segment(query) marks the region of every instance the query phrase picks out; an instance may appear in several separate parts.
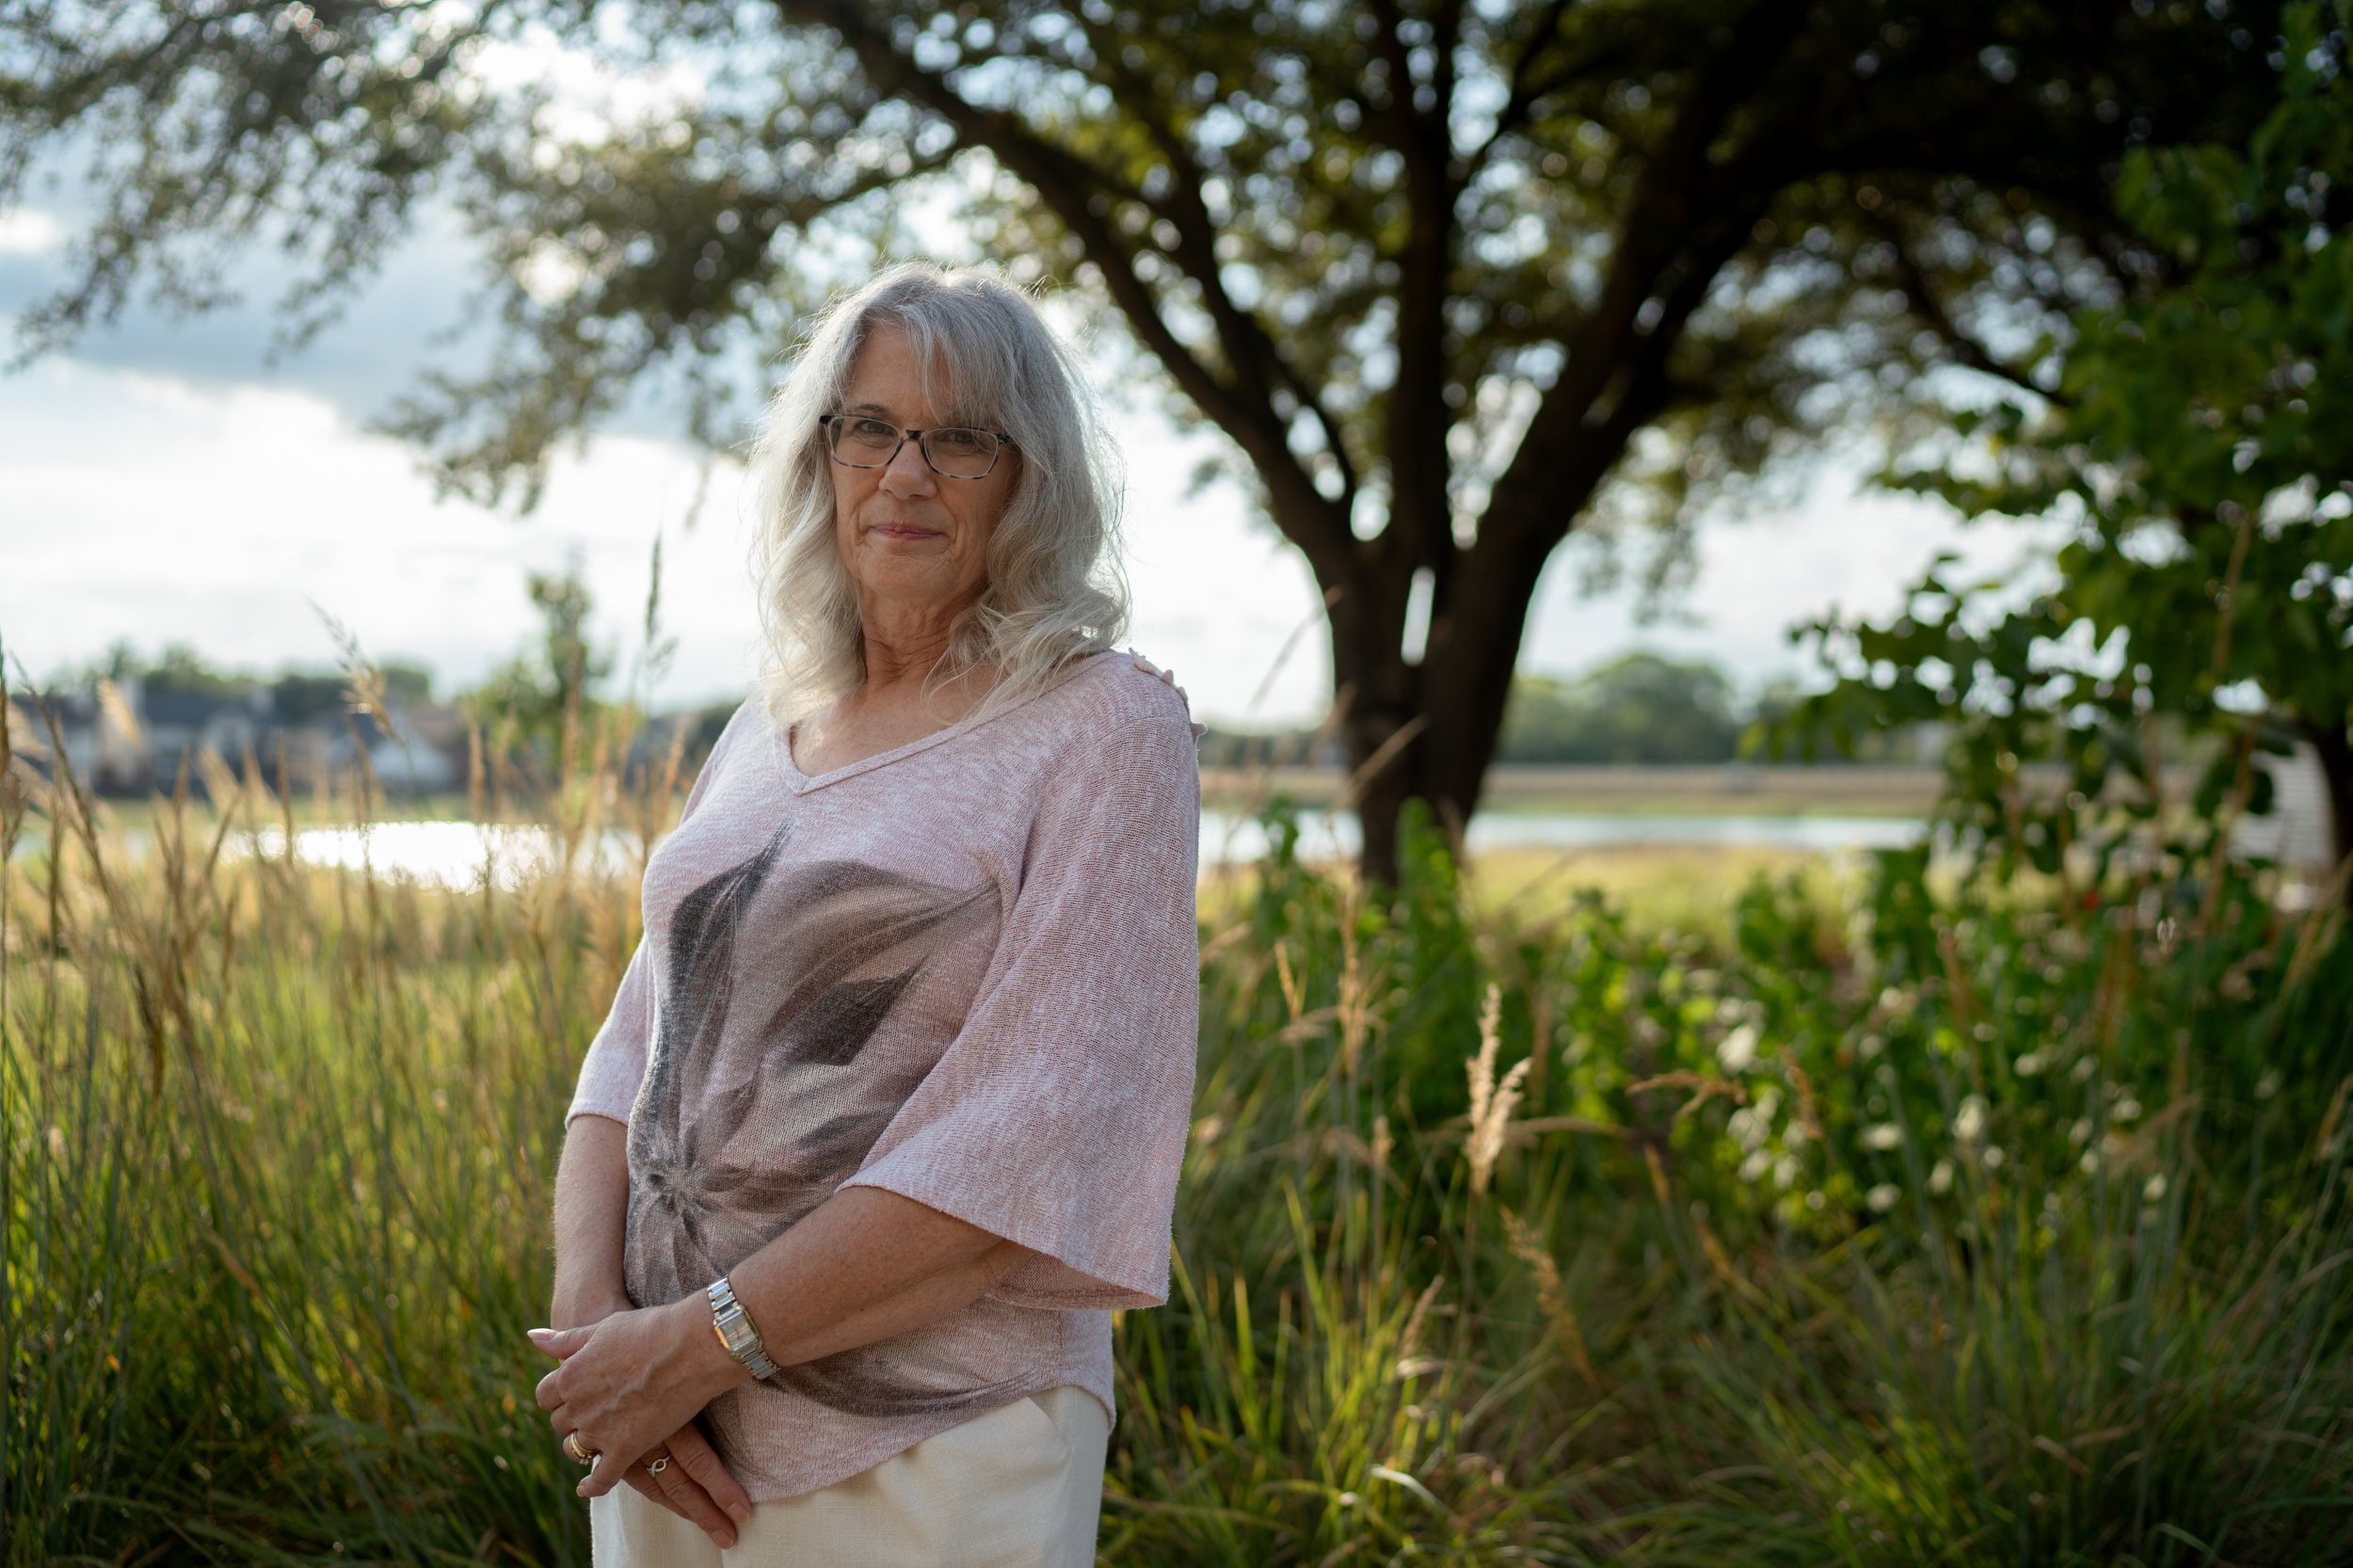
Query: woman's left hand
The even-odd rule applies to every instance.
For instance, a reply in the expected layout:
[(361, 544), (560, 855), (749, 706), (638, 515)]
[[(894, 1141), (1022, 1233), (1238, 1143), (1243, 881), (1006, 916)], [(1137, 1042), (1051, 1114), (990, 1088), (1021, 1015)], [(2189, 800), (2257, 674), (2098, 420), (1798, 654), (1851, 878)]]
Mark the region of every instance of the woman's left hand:
[(706, 1302), (698, 1293), (664, 1306), (616, 1312), (590, 1325), (565, 1330), (529, 1330), (534, 1344), (561, 1363), (536, 1384), (536, 1401), (547, 1411), (559, 1440), (571, 1433), (599, 1458), (577, 1490), (584, 1498), (597, 1496), (619, 1483), (632, 1465), (698, 1414), (711, 1400), (748, 1378), (711, 1331)]

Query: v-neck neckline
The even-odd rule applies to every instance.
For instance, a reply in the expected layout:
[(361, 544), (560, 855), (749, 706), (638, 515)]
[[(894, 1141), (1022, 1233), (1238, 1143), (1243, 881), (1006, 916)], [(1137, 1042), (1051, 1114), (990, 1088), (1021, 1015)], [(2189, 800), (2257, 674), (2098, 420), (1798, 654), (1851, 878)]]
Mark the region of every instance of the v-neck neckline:
[[(1092, 657), (1068, 675), (1013, 704), (978, 720), (961, 720), (897, 746), (870, 755), (815, 776), (805, 775), (792, 753), (792, 738), (798, 720), (778, 731), (772, 727), (788, 785), (795, 795), (805, 794), (895, 762), (955, 737), (976, 731), (1080, 678), (1095, 661)], [(1105, 649), (1096, 658), (1116, 654), (1121, 650)]]
[(928, 733), (898, 746), (869, 755), (815, 776), (805, 775), (792, 754), (792, 735), (798, 722), (786, 728), (779, 738), (787, 781), (797, 795), (888, 764), (939, 743), (963, 730), (981, 727), (960, 722)]

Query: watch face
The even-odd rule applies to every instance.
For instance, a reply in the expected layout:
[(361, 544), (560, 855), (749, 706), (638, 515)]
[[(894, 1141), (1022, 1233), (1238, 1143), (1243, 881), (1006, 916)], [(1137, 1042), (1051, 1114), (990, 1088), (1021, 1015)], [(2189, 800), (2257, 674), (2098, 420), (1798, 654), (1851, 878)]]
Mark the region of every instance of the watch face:
[(723, 1277), (707, 1289), (713, 1310), (713, 1323), (724, 1345), (733, 1356), (758, 1378), (766, 1378), (776, 1369), (760, 1343), (757, 1331)]

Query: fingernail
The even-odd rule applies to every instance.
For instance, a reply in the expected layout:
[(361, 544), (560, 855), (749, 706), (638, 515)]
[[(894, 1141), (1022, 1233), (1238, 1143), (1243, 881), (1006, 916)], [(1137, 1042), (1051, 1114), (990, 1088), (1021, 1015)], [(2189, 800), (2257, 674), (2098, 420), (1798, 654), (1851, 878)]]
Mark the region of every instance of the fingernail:
[(552, 1336), (554, 1331), (549, 1328), (541, 1327), (536, 1327), (526, 1330), (526, 1336), (536, 1343), (548, 1336)]
[(747, 1523), (751, 1515), (751, 1509), (747, 1504), (735, 1503), (729, 1505), (727, 1511), (739, 1524)]

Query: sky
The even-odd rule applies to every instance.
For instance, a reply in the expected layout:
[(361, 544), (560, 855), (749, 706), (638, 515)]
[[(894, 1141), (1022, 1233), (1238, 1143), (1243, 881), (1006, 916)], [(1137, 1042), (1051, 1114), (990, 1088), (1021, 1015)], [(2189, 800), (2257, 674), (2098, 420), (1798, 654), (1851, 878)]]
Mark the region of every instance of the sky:
[[(759, 633), (746, 567), (748, 497), (739, 471), (722, 465), (690, 516), (703, 458), (643, 412), (558, 460), (542, 505), (521, 520), (435, 495), (409, 452), (366, 424), (436, 360), (432, 333), (455, 319), (478, 264), (462, 234), (428, 223), (334, 327), (306, 348), (272, 361), (264, 303), (181, 321), (140, 308), (60, 353), (0, 376), (0, 642), (11, 665), (40, 679), (126, 639), (145, 653), (185, 641), (214, 664), (262, 672), (335, 663), (331, 616), (374, 658), (424, 664), (446, 693), (473, 683), (534, 635), (526, 575), (580, 564), (598, 607), (593, 630), (628, 663), (638, 650), (654, 539), (664, 541), (661, 620), (677, 651), (653, 696), (664, 708), (740, 696), (759, 664)], [(1963, 530), (1940, 504), (1857, 491), (1855, 471), (1831, 463), (1791, 507), (1702, 522), (1697, 577), (1657, 624), (1641, 623), (1635, 587), (1582, 594), (1592, 547), (1573, 536), (1545, 570), (1520, 658), (1522, 669), (1567, 675), (1636, 647), (1713, 661), (1747, 694), (1778, 674), (1805, 678), (1813, 664), (1785, 629), (1830, 611), (1886, 613), (1937, 549), (1953, 548), (1988, 571), (2016, 558), (2019, 533), (1981, 523)], [(1305, 564), (1228, 485), (1188, 495), (1190, 474), (1217, 438), (1176, 430), (1148, 396), (1113, 404), (1113, 427), (1127, 454), (1131, 645), (1177, 675), (1200, 718), (1235, 728), (1314, 723), (1330, 699), (1329, 645)], [(72, 191), (0, 213), (0, 325), (55, 282), (72, 224)]]

